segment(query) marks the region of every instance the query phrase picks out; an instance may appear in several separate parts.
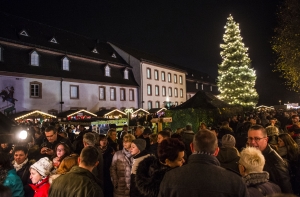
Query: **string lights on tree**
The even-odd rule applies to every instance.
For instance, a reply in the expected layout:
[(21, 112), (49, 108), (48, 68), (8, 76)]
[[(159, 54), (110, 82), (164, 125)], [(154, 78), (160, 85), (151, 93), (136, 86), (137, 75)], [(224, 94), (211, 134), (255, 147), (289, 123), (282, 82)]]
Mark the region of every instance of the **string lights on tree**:
[(222, 62), (219, 66), (218, 73), (218, 86), (220, 93), (219, 98), (224, 101), (232, 105), (241, 105), (245, 107), (254, 107), (257, 103), (258, 99), (258, 95), (255, 88), (256, 75), (255, 71), (251, 66), (251, 61), (247, 54), (248, 49), (244, 45), (240, 32), (239, 24), (234, 21), (233, 17), (230, 14), (225, 25), (225, 32), (223, 38), (224, 44), (221, 44), (220, 46), (222, 50), (220, 54), (222, 58)]

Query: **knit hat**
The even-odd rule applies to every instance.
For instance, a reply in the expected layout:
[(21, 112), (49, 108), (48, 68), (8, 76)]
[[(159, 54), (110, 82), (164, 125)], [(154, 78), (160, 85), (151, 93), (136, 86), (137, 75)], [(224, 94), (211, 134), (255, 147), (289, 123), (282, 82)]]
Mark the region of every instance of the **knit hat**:
[(132, 143), (134, 143), (140, 151), (143, 151), (146, 147), (146, 141), (142, 139), (135, 139), (137, 140), (133, 140)]
[(52, 161), (48, 159), (50, 158), (44, 157), (43, 157), (32, 165), (31, 165), (30, 169), (31, 168), (35, 170), (41, 175), (44, 177), (48, 176), (49, 175), (52, 168), (53, 167), (52, 162)]
[(235, 137), (229, 134), (227, 134), (223, 136), (222, 139), (222, 147), (227, 148), (231, 148), (235, 146), (236, 142), (235, 138), (233, 138)]

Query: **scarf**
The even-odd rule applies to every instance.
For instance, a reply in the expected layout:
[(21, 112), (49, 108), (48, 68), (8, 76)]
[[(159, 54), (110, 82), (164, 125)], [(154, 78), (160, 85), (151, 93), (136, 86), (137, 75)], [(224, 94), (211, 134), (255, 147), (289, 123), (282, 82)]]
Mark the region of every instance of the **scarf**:
[(7, 176), (8, 170), (3, 168), (0, 166), (0, 184), (2, 185), (5, 180)]
[(265, 171), (261, 172), (258, 172), (250, 173), (242, 178), (244, 179), (244, 180), (247, 186), (255, 185), (258, 184), (268, 182), (269, 177), (269, 173)]
[(14, 167), (16, 170), (16, 171), (20, 171), (18, 170), (22, 169), (23, 166), (28, 162), (28, 158), (26, 158), (26, 159), (23, 163), (19, 164), (17, 164), (14, 160), (12, 163)]

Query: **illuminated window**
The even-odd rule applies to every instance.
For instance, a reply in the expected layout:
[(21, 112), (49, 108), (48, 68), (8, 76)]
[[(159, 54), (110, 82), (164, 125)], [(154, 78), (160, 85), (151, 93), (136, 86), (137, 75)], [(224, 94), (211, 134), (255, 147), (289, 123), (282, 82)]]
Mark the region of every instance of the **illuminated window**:
[(168, 82), (172, 82), (172, 77), (171, 73), (168, 73)]
[(70, 85), (70, 99), (78, 99), (79, 97), (79, 86), (77, 85)]
[(148, 101), (148, 110), (152, 109), (152, 101)]
[(125, 101), (126, 99), (125, 89), (123, 88), (121, 88), (120, 91), (120, 99), (121, 101)]
[(106, 98), (105, 93), (105, 89), (106, 91), (105, 87), (101, 86), (100, 88), (99, 86), (99, 100), (105, 100)]
[(180, 97), (183, 98), (183, 89), (180, 89)]
[(182, 75), (179, 75), (179, 83), (182, 84), (183, 84), (183, 80)]
[(163, 70), (161, 73), (161, 77), (162, 81), (165, 81), (165, 72)]
[(155, 103), (155, 108), (160, 108), (160, 103), (161, 102), (157, 101)]
[(135, 90), (131, 89), (129, 91), (129, 99), (130, 101), (134, 101), (134, 91)]
[(42, 98), (42, 83), (34, 81), (35, 82), (30, 82), (30, 98)]
[(196, 89), (198, 89), (198, 83), (196, 83)]
[(154, 70), (154, 78), (155, 80), (159, 80), (159, 74), (158, 70)]
[(116, 99), (116, 88), (110, 88), (110, 99), (111, 101), (115, 101)]
[(170, 86), (168, 89), (168, 93), (169, 97), (172, 97), (172, 88)]
[(110, 77), (111, 76), (110, 72), (111, 68), (107, 65), (106, 67), (105, 65), (105, 76)]
[(164, 85), (162, 88), (162, 96), (166, 96), (166, 87)]
[(30, 55), (30, 65), (35, 66), (39, 66), (39, 54), (35, 51), (33, 51)]
[(146, 70), (147, 79), (151, 79), (151, 70), (152, 69), (148, 68)]
[(178, 97), (178, 89), (176, 88), (174, 88), (174, 96), (177, 97)]
[(70, 61), (69, 61), (68, 57), (64, 57), (62, 60), (62, 69), (66, 71), (69, 71), (69, 65)]
[(156, 85), (155, 88), (155, 95), (158, 96), (159, 96), (159, 86)]
[(177, 76), (178, 75), (174, 74), (174, 83), (177, 83)]
[(149, 83), (147, 86), (147, 93), (148, 95), (152, 95), (152, 87)]
[(128, 70), (126, 68), (124, 71), (124, 79), (129, 79), (128, 74)]

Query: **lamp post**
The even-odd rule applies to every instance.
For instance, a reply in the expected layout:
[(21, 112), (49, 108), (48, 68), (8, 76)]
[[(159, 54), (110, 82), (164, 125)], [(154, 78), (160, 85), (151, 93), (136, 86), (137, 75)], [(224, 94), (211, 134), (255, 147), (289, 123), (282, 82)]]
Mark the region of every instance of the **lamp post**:
[(128, 120), (128, 126), (129, 128), (130, 117), (129, 119), (131, 113), (132, 114), (133, 113), (133, 109), (131, 108), (127, 108), (129, 109), (125, 109), (125, 113), (127, 114)]

